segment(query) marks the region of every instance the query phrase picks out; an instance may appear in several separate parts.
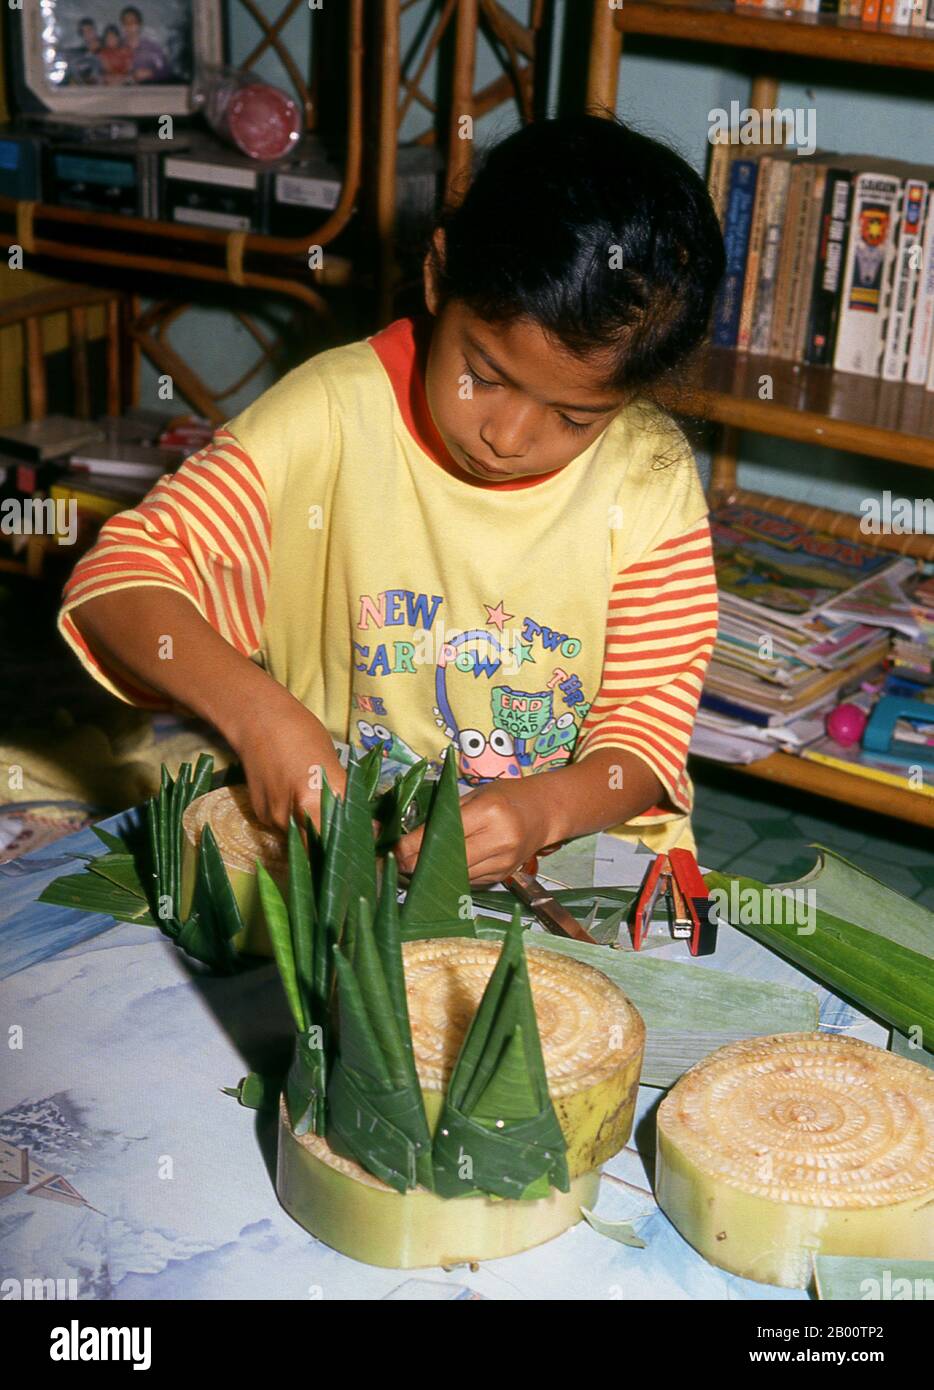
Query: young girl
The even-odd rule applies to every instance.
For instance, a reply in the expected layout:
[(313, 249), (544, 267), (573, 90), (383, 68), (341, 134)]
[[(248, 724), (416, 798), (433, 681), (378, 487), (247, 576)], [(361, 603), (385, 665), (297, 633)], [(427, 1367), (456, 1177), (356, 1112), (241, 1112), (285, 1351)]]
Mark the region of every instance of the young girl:
[[(692, 843), (686, 753), (716, 626), (716, 595), (705, 500), (685, 437), (646, 395), (702, 340), (724, 263), (721, 233), (702, 181), (672, 150), (611, 120), (584, 115), (528, 125), (492, 148), (461, 204), (441, 217), (424, 264), (427, 316), (401, 319), (368, 339), (317, 354), (265, 393), (131, 510), (110, 520), (67, 584), (59, 627), (89, 670), (119, 698), (155, 709), (176, 703), (214, 724), (241, 759), (257, 816), (281, 828), (299, 806), (317, 818), (322, 770), (338, 793), (345, 783), (333, 740), (437, 764), (450, 747), (465, 793), (462, 811), (472, 883), (496, 883), (540, 850), (604, 828), (657, 849)], [(413, 869), (422, 831), (399, 841), (400, 869)]]

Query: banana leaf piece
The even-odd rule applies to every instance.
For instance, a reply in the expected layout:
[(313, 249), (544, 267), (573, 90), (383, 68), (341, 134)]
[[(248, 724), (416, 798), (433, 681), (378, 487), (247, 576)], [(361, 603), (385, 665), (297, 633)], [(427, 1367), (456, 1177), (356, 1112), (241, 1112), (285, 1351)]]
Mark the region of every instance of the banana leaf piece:
[(706, 877), (709, 888), (722, 890), (729, 902), (743, 905), (735, 926), (818, 979), (830, 989), (852, 1001), (860, 1009), (910, 1036), (919, 1027), (922, 1039), (934, 1039), (934, 958), (906, 947), (874, 930), (870, 931), (818, 907), (814, 913), (814, 929), (802, 931), (795, 923), (771, 924), (775, 889), (751, 879), (711, 872)]
[[(346, 871), (348, 878), (348, 901), (356, 903), (359, 898), (365, 898), (371, 919), (376, 912), (376, 852), (372, 823), (372, 813), (367, 782), (369, 776), (366, 758), (361, 763), (352, 758), (349, 764), (343, 807), (345, 819), (345, 845), (347, 853)], [(379, 750), (372, 750), (367, 756), (372, 766), (372, 753)]]
[(817, 1255), (814, 1262), (815, 1286), (819, 1300), (884, 1301), (934, 1301), (934, 1262), (880, 1258)]
[(550, 1185), (569, 1191), (565, 1141), (550, 1099), (529, 981), (520, 917), (517, 909), (504, 935), (503, 946), (455, 1063), (435, 1133), (433, 1152), (436, 1191), (448, 1198), (480, 1192), (511, 1199), (534, 1199), (546, 1194)]
[(339, 1049), (328, 1083), (327, 1139), (336, 1152), (350, 1153), (364, 1168), (401, 1193), (416, 1185), (420, 1156), (431, 1154), (431, 1141), (421, 1093), (413, 1065), (409, 1074), (402, 1048), (385, 1048), (381, 1039), (391, 1035), (395, 1027), (394, 1019), (377, 1016), (377, 1010), (388, 1008), (388, 992), (376, 949), (370, 950), (370, 931), (365, 915), (361, 919), (360, 978), (341, 950), (335, 949), (339, 1027)]
[(234, 973), (239, 965), (232, 939), (244, 930), (239, 908), (210, 825), (205, 825), (202, 832), (192, 903), (192, 911), (175, 938), (179, 947), (195, 958), (224, 974)]
[[(359, 761), (362, 783), (367, 800), (371, 801), (375, 794), (379, 783), (383, 760), (382, 748), (377, 746), (370, 749)], [(349, 761), (354, 761), (354, 755), (351, 750)]]
[(380, 821), (381, 827), (376, 844), (377, 854), (384, 854), (399, 840), (407, 828), (414, 828), (414, 824), (404, 825), (404, 819), (415, 799), (428, 771), (428, 761), (423, 759), (407, 770), (371, 807), (374, 817)]
[(325, 977), (328, 973), (331, 943), (342, 941), (350, 897), (350, 857), (347, 821), (344, 800), (335, 797), (330, 814), (325, 851), (325, 860), (318, 906), (317, 932), (314, 949), (316, 976), (316, 990), (329, 998), (329, 990), (325, 990)]
[(256, 868), (258, 889), (265, 919), (279, 974), (297, 1032), (303, 1033), (311, 1021), (306, 1012), (299, 981), (288, 908), (278, 887), (262, 863), (257, 861)]
[(145, 900), (146, 894), (141, 882), (134, 857), (127, 852), (119, 853), (113, 851), (89, 860), (86, 867), (91, 872), (99, 875), (136, 897)]
[[(581, 1207), (581, 1211), (588, 1225), (596, 1232), (621, 1244), (635, 1248), (646, 1249), (646, 1242), (636, 1234), (631, 1221), (608, 1221), (586, 1207)], [(646, 1216), (653, 1213), (647, 1211)]]
[(402, 909), (401, 922), (403, 939), (411, 939), (423, 933), (424, 927), (443, 924), (454, 927), (459, 924), (467, 928), (463, 934), (473, 935), (471, 916), (471, 894), (457, 783), (456, 758), (451, 747), (445, 753), (443, 771), (435, 784), (417, 861)]
[(223, 1093), (236, 1099), (242, 1107), (274, 1114), (277, 1110), (283, 1083), (282, 1076), (269, 1076), (251, 1072), (241, 1079), (237, 1086), (221, 1088)]
[(813, 868), (797, 880), (772, 886), (778, 889), (812, 890), (818, 907), (823, 911), (883, 936), (903, 946), (934, 958), (934, 912), (920, 903), (904, 896), (827, 847), (812, 844), (819, 856)]
[[(644, 1018), (647, 1036), (640, 1084), (667, 1090), (684, 1072), (722, 1045), (742, 1038), (817, 1029), (819, 1018), (817, 993), (784, 985), (757, 981), (718, 970), (702, 969), (692, 964), (649, 958), (641, 952), (626, 952), (536, 932), (527, 949), (555, 950), (600, 970), (623, 990)], [(502, 939), (502, 928), (478, 924), (477, 936), (484, 939)]]
[(98, 826), (91, 826), (92, 831), (105, 846), (109, 850), (116, 853), (130, 853), (129, 848), (126, 842), (121, 838), (112, 834)]
[(38, 897), (38, 901), (59, 906), (112, 917), (116, 920), (155, 927), (159, 925), (152, 916), (148, 903), (105, 878), (84, 871), (79, 873), (63, 875), (49, 883)]
[(291, 1123), (296, 1135), (303, 1135), (311, 1130), (320, 1134), (324, 1132), (326, 1062), (323, 1030), (313, 1024), (309, 1029), (296, 1034), (294, 1053), (285, 1084), (286, 1103)]
[(316, 912), (310, 861), (296, 821), (291, 817), (288, 832), (288, 918), (296, 981), (305, 1020), (314, 1018), (314, 939)]

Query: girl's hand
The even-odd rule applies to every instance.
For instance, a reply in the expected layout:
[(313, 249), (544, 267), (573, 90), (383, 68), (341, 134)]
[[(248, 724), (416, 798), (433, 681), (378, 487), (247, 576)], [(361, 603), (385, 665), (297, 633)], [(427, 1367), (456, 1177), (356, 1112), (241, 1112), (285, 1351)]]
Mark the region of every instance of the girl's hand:
[[(550, 841), (546, 798), (541, 795), (543, 788), (539, 778), (530, 778), (516, 783), (490, 782), (463, 796), (460, 803), (466, 845), (469, 881), (478, 886), (499, 883)], [(409, 876), (414, 870), (423, 835), (422, 826), (399, 839), (394, 852), (399, 863), (400, 875)]]
[(301, 812), (307, 811), (316, 827), (320, 829), (320, 803), (322, 782), (325, 776), (332, 791), (343, 797), (346, 784), (346, 773), (340, 764), (334, 743), (322, 722), (297, 700), (281, 688), (281, 695), (276, 695), (260, 710), (254, 710), (243, 718), (231, 742), (241, 761), (246, 775), (252, 807), (258, 819), (269, 828), (287, 831), (290, 815), (297, 815), (301, 824)]

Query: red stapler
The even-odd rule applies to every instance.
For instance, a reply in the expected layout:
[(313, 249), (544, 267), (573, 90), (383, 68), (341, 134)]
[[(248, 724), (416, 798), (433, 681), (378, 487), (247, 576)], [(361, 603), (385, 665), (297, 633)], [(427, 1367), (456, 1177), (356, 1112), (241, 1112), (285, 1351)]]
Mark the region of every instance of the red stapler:
[(632, 905), (629, 922), (633, 949), (640, 950), (651, 923), (654, 908), (661, 893), (665, 896), (672, 938), (688, 940), (691, 955), (710, 955), (716, 950), (717, 934), (717, 914), (694, 856), (686, 849), (673, 849), (664, 854), (659, 854), (650, 865)]

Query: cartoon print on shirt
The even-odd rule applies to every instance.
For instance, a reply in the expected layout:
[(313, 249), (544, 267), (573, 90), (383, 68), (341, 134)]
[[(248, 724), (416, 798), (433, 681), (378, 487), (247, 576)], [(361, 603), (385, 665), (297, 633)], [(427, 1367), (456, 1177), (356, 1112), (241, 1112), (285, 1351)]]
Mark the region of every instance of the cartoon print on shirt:
[[(379, 641), (375, 647), (354, 641), (354, 669), (372, 679), (412, 674), (427, 661), (435, 668), (435, 722), (447, 743), (426, 754), (430, 767), (439, 767), (448, 743), (455, 747), (459, 781), (470, 786), (562, 767), (569, 762), (590, 706), (578, 675), (555, 663), (547, 677), (539, 674), (542, 651), (551, 662), (563, 657), (569, 666), (582, 652), (582, 640), (524, 616), (520, 627), (509, 632), (505, 625), (517, 615), (507, 612), (502, 598), (494, 605), (485, 602), (485, 625), (452, 632), (431, 633), (444, 597), (398, 588), (361, 596), (358, 629), (408, 627), (416, 641), (401, 637), (391, 643)], [(373, 717), (357, 719), (357, 740), (363, 752), (380, 746), (383, 756), (411, 766), (421, 756), (392, 730), (383, 695), (354, 692), (357, 713)], [(528, 663), (533, 667), (531, 686), (499, 684), (489, 690), (489, 719), (479, 727), (459, 724), (455, 707), (476, 709), (476, 701), (464, 700), (464, 680), (490, 682), (507, 671), (515, 677)], [(436, 641), (437, 651), (418, 656), (422, 638)], [(398, 681), (392, 687), (403, 693)]]
[[(582, 723), (590, 706), (585, 702), (579, 679), (556, 667), (545, 690), (524, 690), (498, 685), (491, 693), (491, 728), (486, 732), (473, 728), (459, 729), (447, 694), (447, 670), (450, 663), (475, 675), (491, 672), (491, 662), (478, 660), (475, 651), (464, 664), (458, 662), (458, 648), (475, 639), (486, 639), (497, 653), (503, 650), (495, 637), (481, 629), (468, 631), (444, 644), (436, 668), (436, 720), (456, 749), (461, 780), (474, 784), (523, 775), (566, 765), (570, 760), (580, 727), (573, 710), (554, 716), (554, 688), (560, 689), (565, 705), (577, 706)], [(525, 660), (535, 660), (527, 653), (519, 661), (520, 668)], [(516, 643), (528, 653), (527, 643)]]

